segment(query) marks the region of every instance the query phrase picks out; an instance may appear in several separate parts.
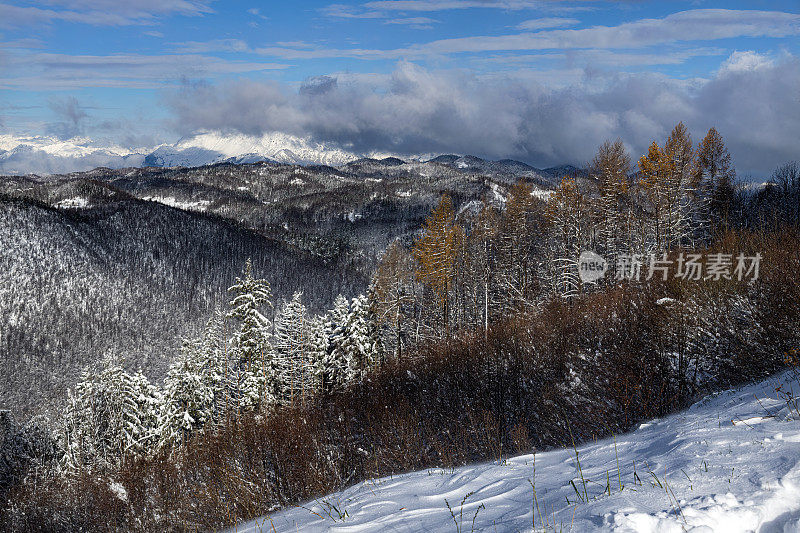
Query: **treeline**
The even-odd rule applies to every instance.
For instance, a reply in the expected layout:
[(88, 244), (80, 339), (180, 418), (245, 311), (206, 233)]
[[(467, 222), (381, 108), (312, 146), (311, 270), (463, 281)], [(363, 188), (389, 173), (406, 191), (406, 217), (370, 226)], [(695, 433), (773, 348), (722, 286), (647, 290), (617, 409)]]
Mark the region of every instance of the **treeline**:
[[(387, 249), (372, 281), (375, 310), (385, 332), (385, 342), (390, 351), (400, 356), (404, 349), (419, 342), (443, 338), (457, 331), (487, 330), (492, 323), (511, 314), (535, 312), (552, 297), (568, 298), (608, 288), (629, 275), (624, 270), (635, 257), (647, 277), (650, 258), (671, 259), (678, 251), (705, 248), (731, 230), (771, 231), (785, 226), (800, 227), (800, 170), (795, 162), (780, 166), (766, 184), (738, 184), (730, 156), (719, 133), (713, 127), (695, 148), (686, 127), (680, 122), (661, 146), (654, 141), (635, 166), (621, 141), (603, 143), (590, 165), (586, 176), (565, 177), (547, 198), (521, 181), (512, 187), (502, 210), (487, 200), (456, 212), (450, 198), (444, 195), (425, 223), (420, 235), (411, 243), (396, 241)], [(609, 264), (605, 278), (597, 282), (582, 282), (577, 259), (583, 251), (597, 251)]]

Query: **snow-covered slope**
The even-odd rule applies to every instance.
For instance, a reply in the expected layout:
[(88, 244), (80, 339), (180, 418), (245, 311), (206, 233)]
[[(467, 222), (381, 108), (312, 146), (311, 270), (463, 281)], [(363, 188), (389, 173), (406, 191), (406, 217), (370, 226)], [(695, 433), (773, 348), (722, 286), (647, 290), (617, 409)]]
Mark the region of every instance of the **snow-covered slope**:
[(563, 449), (517, 457), (500, 463), (483, 464), (450, 470), (434, 469), (364, 482), (343, 491), (238, 527), (237, 532), (329, 531), (334, 532), (389, 531), (439, 532), (508, 531), (727, 532), (800, 532), (800, 413), (778, 398), (777, 388), (799, 390), (800, 384), (785, 373), (758, 384), (708, 397), (680, 414), (646, 423), (631, 433), (577, 448), (584, 483), (577, 471), (575, 449)]

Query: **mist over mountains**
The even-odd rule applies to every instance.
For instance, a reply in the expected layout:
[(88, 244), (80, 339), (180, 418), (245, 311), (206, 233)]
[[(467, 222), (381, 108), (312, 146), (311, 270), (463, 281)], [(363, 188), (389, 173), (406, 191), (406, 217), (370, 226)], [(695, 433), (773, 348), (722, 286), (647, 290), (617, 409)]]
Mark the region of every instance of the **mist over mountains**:
[[(387, 152), (362, 153), (343, 149), (335, 145), (275, 132), (257, 136), (205, 132), (183, 138), (173, 144), (163, 144), (153, 148), (127, 148), (111, 145), (103, 145), (90, 139), (77, 137), (66, 140), (42, 136), (21, 137), (9, 135), (0, 135), (0, 175), (49, 175), (88, 171), (100, 167), (115, 169), (133, 167), (196, 167), (221, 163), (246, 164), (264, 161), (287, 164), (340, 166), (363, 158), (384, 159), (396, 156)], [(472, 156), (465, 156), (457, 164), (463, 169), (511, 172), (540, 171), (525, 163), (502, 159), (488, 166), (482, 159)], [(446, 155), (420, 154), (404, 160), (417, 161), (431, 161), (455, 165), (460, 155)]]

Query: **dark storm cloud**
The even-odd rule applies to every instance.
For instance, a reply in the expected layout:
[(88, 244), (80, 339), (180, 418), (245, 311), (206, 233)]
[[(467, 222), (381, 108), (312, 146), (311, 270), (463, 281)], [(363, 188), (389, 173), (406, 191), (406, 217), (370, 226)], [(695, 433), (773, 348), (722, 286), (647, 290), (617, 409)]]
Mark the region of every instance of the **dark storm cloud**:
[(431, 71), (408, 62), (400, 63), (390, 76), (341, 78), (319, 78), (313, 86), (325, 89), (292, 91), (278, 83), (235, 82), (225, 85), (188, 88), (168, 100), (182, 134), (202, 130), (236, 131), (253, 135), (277, 131), (335, 143), (355, 151), (389, 151), (404, 155), (437, 152), (469, 153), (492, 158), (516, 158), (541, 166), (588, 161), (603, 139), (621, 137), (636, 156), (645, 152), (652, 139), (662, 142), (677, 121), (685, 121), (697, 139), (713, 125), (725, 136), (740, 172), (767, 172), (778, 163), (800, 156), (797, 140), (800, 136), (800, 103), (796, 89), (800, 84), (800, 63), (793, 55), (774, 60), (753, 53), (733, 54), (710, 80), (680, 81), (653, 74), (625, 74), (584, 72), (582, 81), (558, 89), (546, 86), (524, 72), (502, 77), (481, 77), (462, 71)]

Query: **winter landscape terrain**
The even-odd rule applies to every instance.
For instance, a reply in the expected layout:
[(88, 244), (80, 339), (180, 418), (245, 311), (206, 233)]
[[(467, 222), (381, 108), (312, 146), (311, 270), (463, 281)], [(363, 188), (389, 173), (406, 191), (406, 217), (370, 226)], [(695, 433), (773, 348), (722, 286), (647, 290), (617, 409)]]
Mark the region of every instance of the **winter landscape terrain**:
[(616, 1), (612, 0), (123, 0), (0, 0), (0, 533), (384, 532), (800, 532), (800, 16), (797, 0)]
[(573, 448), (543, 451), (488, 463), (450, 469), (432, 468), (417, 472), (363, 481), (341, 492), (325, 495), (286, 510), (234, 527), (228, 531), (239, 533), (314, 531), (348, 532), (369, 531), (427, 531), (431, 532), (474, 531), (601, 531), (662, 533), (692, 531), (784, 533), (800, 531), (800, 413), (796, 397), (800, 389), (797, 374), (781, 373), (759, 383), (710, 395), (680, 413), (642, 423), (634, 431)]

